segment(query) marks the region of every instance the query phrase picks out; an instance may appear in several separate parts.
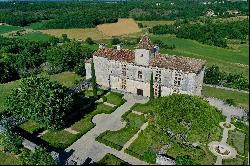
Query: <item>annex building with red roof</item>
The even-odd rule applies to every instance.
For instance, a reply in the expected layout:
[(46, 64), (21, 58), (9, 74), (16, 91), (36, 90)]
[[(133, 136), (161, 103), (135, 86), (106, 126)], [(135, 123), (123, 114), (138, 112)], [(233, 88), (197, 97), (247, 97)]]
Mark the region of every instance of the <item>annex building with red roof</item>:
[(91, 78), (91, 64), (93, 61), (97, 84), (107, 88), (149, 97), (150, 95), (150, 85), (151, 75), (153, 72), (153, 78), (154, 96), (167, 96), (173, 93), (178, 93), (194, 95), (201, 95), (205, 65), (205, 61), (198, 59), (191, 58), (173, 55), (165, 55), (159, 53), (159, 47), (151, 42), (148, 36), (144, 35), (134, 50), (124, 49), (121, 45), (117, 45), (117, 48), (107, 48), (102, 44), (100, 45), (98, 50), (93, 54), (93, 57), (85, 62), (86, 74), (86, 79)]

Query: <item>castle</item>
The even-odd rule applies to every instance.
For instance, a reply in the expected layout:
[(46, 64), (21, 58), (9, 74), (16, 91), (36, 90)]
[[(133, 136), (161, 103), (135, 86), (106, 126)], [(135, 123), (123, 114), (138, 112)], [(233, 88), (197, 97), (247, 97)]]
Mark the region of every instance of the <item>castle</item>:
[(205, 61), (199, 59), (177, 56), (163, 55), (159, 53), (159, 47), (153, 44), (146, 34), (141, 39), (134, 51), (127, 49), (123, 49), (121, 45), (117, 45), (117, 49), (107, 48), (103, 45), (99, 45), (99, 49), (93, 54), (93, 57), (85, 62), (86, 75), (86, 79), (91, 78), (91, 64), (93, 61), (97, 84), (107, 88), (113, 89), (149, 97), (150, 95), (150, 86), (151, 74), (153, 71), (153, 80), (154, 96), (165, 96), (170, 95), (173, 93), (178, 93), (194, 95), (201, 95), (202, 86), (205, 66)]

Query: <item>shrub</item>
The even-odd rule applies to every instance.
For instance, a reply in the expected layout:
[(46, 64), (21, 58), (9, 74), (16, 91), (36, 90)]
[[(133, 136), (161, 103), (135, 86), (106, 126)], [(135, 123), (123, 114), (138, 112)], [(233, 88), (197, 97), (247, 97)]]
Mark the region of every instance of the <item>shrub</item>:
[(198, 165), (189, 157), (191, 156), (186, 155), (184, 156), (177, 156), (176, 159), (176, 165)]
[(92, 38), (88, 37), (89, 38), (86, 38), (85, 42), (90, 45), (96, 44), (95, 43)]
[(111, 41), (111, 45), (116, 45), (121, 43), (122, 41), (118, 38), (112, 38)]
[(107, 100), (107, 97), (106, 96), (102, 96), (103, 103), (104, 102), (108, 101)]
[(227, 98), (226, 100), (225, 98), (225, 102), (226, 104), (235, 106), (236, 105), (235, 100), (231, 98)]
[(142, 23), (138, 23), (138, 27), (141, 28), (143, 28), (144, 27)]

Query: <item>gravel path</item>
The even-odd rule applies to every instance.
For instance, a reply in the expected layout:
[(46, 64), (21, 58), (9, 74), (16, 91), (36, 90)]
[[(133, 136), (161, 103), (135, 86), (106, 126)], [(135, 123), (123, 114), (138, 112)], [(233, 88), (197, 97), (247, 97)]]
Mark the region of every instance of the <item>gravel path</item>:
[(79, 165), (80, 164), (87, 164), (99, 161), (101, 159), (108, 153), (114, 154), (114, 155), (131, 164), (138, 165), (146, 165), (147, 163), (133, 157), (123, 152), (114, 149), (98, 142), (94, 140), (102, 133), (108, 130), (115, 131), (125, 127), (126, 123), (122, 121), (121, 116), (126, 112), (136, 103), (146, 103), (149, 99), (139, 99), (133, 95), (125, 94), (124, 98), (128, 101), (116, 109), (113, 113), (109, 114), (100, 114), (95, 116), (92, 121), (97, 125), (65, 150), (67, 152), (72, 152), (72, 154), (69, 158), (67, 164), (71, 164), (75, 163)]
[(226, 104), (221, 100), (215, 98), (207, 97), (206, 99), (208, 100), (211, 105), (216, 107), (220, 110), (222, 111), (223, 115), (224, 115), (230, 118), (233, 116), (236, 116), (241, 117), (245, 115), (246, 114), (245, 110), (237, 107), (231, 106), (230, 106)]

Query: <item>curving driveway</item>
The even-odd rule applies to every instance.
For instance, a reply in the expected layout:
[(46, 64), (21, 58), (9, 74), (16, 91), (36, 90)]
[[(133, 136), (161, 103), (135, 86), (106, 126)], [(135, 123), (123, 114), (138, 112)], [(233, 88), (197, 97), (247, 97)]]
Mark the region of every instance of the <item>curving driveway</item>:
[(65, 150), (67, 152), (72, 152), (72, 155), (67, 159), (69, 165), (74, 164), (87, 164), (99, 161), (101, 159), (106, 155), (104, 154), (110, 153), (131, 164), (136, 165), (146, 165), (147, 163), (129, 155), (121, 151), (116, 150), (112, 148), (98, 142), (94, 140), (102, 133), (108, 130), (115, 131), (125, 127), (125, 122), (122, 122), (121, 116), (126, 112), (136, 103), (145, 103), (149, 100), (145, 98), (139, 98), (138, 96), (134, 96), (130, 94), (124, 94), (124, 98), (128, 101), (116, 109), (113, 113), (109, 114), (100, 114), (95, 116), (92, 121), (97, 125)]

